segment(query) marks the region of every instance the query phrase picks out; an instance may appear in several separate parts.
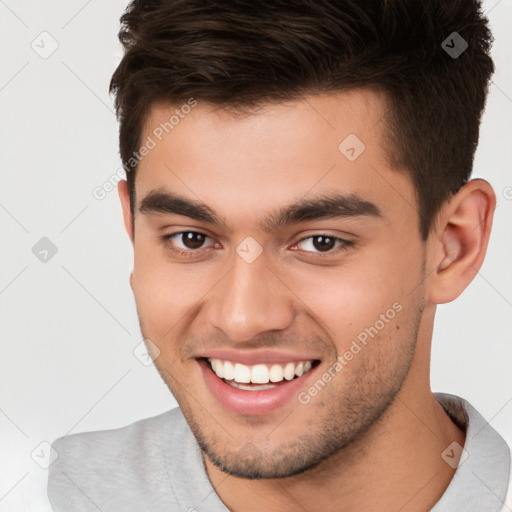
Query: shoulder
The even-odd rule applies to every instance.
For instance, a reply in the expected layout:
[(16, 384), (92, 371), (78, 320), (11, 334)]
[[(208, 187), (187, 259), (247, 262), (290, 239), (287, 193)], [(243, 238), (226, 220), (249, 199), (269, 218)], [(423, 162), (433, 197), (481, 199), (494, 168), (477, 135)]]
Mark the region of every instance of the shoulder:
[[(70, 510), (80, 506), (80, 510), (95, 510), (99, 509), (111, 510), (112, 500), (115, 499), (117, 507), (121, 505), (120, 500), (121, 495), (125, 510), (144, 510), (154, 499), (155, 494), (166, 500), (168, 505), (174, 500), (165, 461), (166, 452), (180, 445), (186, 433), (186, 422), (180, 410), (176, 408), (154, 417), (143, 419), (121, 428), (116, 429), (74, 434), (58, 438), (52, 445), (58, 456), (49, 470), (48, 495), (55, 511)], [(162, 489), (167, 489), (167, 495), (162, 495)], [(158, 505), (154, 503), (154, 509), (159, 510)], [(144, 508), (139, 507), (143, 502)]]
[(58, 438), (52, 445), (60, 458), (81, 458), (82, 463), (87, 461), (94, 462), (94, 456), (99, 457), (103, 463), (106, 458), (114, 458), (121, 457), (127, 454), (127, 448), (130, 448), (130, 459), (140, 456), (144, 457), (147, 453), (146, 449), (161, 442), (161, 437), (168, 430), (179, 433), (179, 425), (184, 420), (180, 410), (176, 408), (156, 416), (140, 420), (126, 426), (115, 429), (73, 434)]

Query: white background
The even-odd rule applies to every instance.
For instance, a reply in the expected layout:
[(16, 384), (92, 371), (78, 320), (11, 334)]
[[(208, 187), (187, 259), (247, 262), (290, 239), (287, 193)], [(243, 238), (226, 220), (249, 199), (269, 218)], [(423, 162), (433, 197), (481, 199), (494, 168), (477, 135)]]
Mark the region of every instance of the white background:
[[(176, 403), (152, 366), (145, 367), (132, 353), (141, 340), (136, 313), (128, 278), (132, 263), (132, 249), (123, 228), (116, 190), (100, 202), (91, 193), (119, 169), (117, 124), (108, 90), (109, 80), (122, 54), (117, 38), (119, 21), (127, 0), (48, 0), (41, 2), (22, 0), (0, 0), (0, 223), (2, 238), (0, 254), (0, 512), (47, 511), (46, 472), (35, 463), (49, 457), (47, 442), (67, 433), (119, 427), (174, 407)], [(512, 445), (512, 147), (512, 0), (484, 2), (496, 40), (492, 51), (497, 66), (483, 123), (473, 176), (489, 179), (499, 198), (487, 261), (469, 288), (456, 302), (439, 307), (434, 339), (432, 379), (434, 391), (455, 393), (469, 400)], [(44, 264), (31, 251), (40, 238), (47, 237), (59, 248), (57, 254)], [(52, 38), (59, 44), (57, 50), (45, 60), (30, 46), (34, 40), (39, 52), (51, 50)], [(52, 36), (39, 36), (45, 30)]]

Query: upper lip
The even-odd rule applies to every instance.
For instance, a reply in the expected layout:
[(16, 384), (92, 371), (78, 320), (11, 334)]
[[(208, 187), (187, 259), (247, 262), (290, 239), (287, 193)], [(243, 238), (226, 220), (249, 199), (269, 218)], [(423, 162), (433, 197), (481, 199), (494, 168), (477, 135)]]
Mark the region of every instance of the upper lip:
[(289, 353), (277, 351), (262, 350), (258, 351), (226, 349), (213, 349), (201, 353), (195, 357), (200, 358), (207, 358), (225, 360), (250, 366), (258, 364), (286, 363), (291, 362), (310, 361), (317, 360), (320, 358), (307, 354)]

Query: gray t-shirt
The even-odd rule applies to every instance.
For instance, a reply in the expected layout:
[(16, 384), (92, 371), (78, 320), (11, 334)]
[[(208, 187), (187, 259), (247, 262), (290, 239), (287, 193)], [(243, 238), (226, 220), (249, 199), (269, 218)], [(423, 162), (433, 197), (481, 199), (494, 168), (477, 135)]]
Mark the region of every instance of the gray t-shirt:
[[(176, 408), (155, 417), (141, 420), (120, 429), (74, 434), (60, 438), (52, 444), (59, 456), (50, 468), (48, 487), (48, 496), (55, 512), (228, 512), (209, 481), (198, 444), (179, 408)], [(436, 394), (436, 398), (455, 422), (466, 431), (465, 456), (461, 457), (459, 466), (447, 490), (432, 510), (436, 512), (497, 512), (510, 509), (504, 506), (510, 484), (511, 464), (510, 450), (502, 438), (468, 402), (452, 395)]]

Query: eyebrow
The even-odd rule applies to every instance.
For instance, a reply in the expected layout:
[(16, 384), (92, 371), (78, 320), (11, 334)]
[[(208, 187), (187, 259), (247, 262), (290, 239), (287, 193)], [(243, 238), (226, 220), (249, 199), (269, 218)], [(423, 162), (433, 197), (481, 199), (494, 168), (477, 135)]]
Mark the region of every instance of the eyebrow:
[[(268, 214), (260, 223), (260, 229), (268, 233), (276, 231), (284, 227), (309, 221), (356, 217), (367, 217), (382, 218), (382, 213), (375, 204), (365, 200), (354, 193), (346, 194), (334, 193), (330, 194), (323, 194), (310, 199), (303, 199), (284, 207), (279, 208), (276, 212)], [(229, 225), (216, 212), (207, 205), (198, 201), (187, 198), (165, 190), (158, 189), (149, 192), (141, 201), (139, 211), (143, 214), (171, 214), (185, 216), (203, 222), (218, 226), (230, 231)]]

